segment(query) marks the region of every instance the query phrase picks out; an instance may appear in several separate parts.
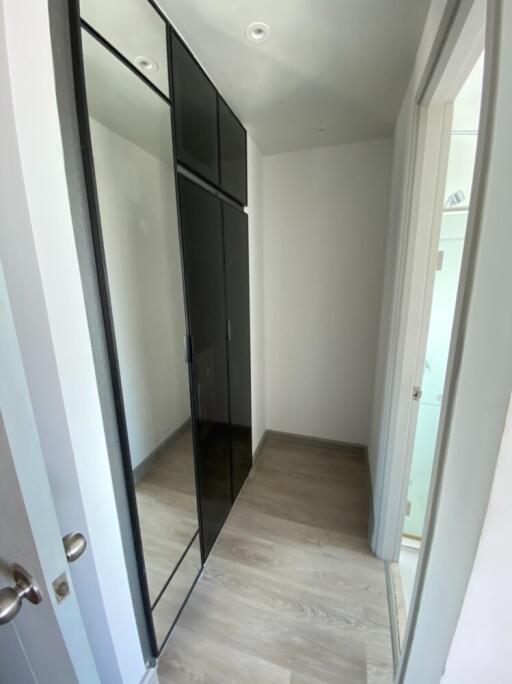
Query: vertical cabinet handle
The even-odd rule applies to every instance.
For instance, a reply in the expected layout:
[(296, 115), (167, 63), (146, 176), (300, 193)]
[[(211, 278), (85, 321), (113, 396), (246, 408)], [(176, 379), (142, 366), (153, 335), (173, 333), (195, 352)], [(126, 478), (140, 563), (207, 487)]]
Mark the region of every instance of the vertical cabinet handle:
[(229, 318), (227, 321), (227, 339), (229, 343), (231, 343), (232, 337), (232, 330), (231, 321)]

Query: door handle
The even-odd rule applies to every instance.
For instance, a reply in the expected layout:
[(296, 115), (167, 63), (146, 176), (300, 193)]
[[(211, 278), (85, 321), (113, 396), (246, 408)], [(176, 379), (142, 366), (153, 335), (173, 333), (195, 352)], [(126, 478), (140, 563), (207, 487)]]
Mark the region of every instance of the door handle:
[(83, 534), (75, 531), (64, 536), (62, 540), (63, 542), (66, 558), (69, 563), (73, 562), (82, 556), (87, 546), (87, 541)]
[(33, 578), (22, 566), (16, 564), (12, 566), (12, 575), (15, 583), (13, 587), (6, 587), (0, 590), (0, 625), (6, 624), (15, 618), (21, 609), (24, 598), (36, 606), (41, 602), (43, 597), (41, 591)]

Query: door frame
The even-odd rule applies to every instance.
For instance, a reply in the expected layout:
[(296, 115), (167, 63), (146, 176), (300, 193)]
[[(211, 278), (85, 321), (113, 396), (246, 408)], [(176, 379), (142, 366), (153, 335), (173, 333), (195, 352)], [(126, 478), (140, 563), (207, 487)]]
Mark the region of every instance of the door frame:
[[(446, 172), (448, 152), (446, 141), (451, 123), (453, 100), (485, 46), (485, 37), (482, 31), (482, 19), (485, 15), (487, 2), (492, 5), (496, 0), (449, 0), (432, 50), (415, 94), (410, 149), (410, 162), (405, 183), (405, 206), (400, 251), (404, 256), (399, 268), (396, 296), (396, 331), (389, 356), (390, 374), (384, 409), (384, 446), (380, 478), (380, 490), (375, 493), (375, 523), (371, 543), (376, 555), (388, 561), (398, 561), (406, 506), (412, 447), (417, 416), (417, 403), (412, 400), (413, 387), (420, 381), (433, 291), (434, 269), (441, 218), (443, 183)], [(476, 169), (488, 143), (487, 135), (479, 136)], [(477, 195), (479, 186), (483, 183), (483, 175), (475, 170), (473, 185), (473, 198)], [(461, 307), (463, 286), (460, 286), (456, 309)], [(483, 108), (491, 95), (487, 90), (482, 96)], [(456, 336), (457, 315), (455, 316), (452, 339)], [(446, 375), (446, 389), (450, 382), (450, 366)], [(479, 126), (483, 132), (485, 123), (483, 115)], [(471, 215), (470, 211), (467, 238), (469, 242)], [(428, 525), (428, 506), (424, 528)], [(464, 268), (459, 282), (463, 284)], [(436, 179), (435, 187), (430, 181)]]
[(9, 144), (3, 151), (2, 191), (7, 188), (8, 220), (0, 222), (0, 251), (23, 363), (42, 451), (62, 535), (72, 530), (83, 532), (88, 542), (88, 552), (69, 570), (101, 681), (139, 683), (148, 669), (141, 642), (127, 568), (127, 547), (122, 534), (115, 482), (105, 425), (91, 332), (91, 321), (85, 300), (80, 248), (74, 230), (75, 213), (70, 200), (70, 183), (77, 181), (68, 163), (58, 106), (64, 85), (55, 78), (56, 70), (68, 68), (66, 45), (54, 54), (54, 20), (66, 23), (67, 13), (58, 12), (58, 0), (2, 0), (3, 30), (5, 35), (10, 92), (5, 93), (1, 113)]
[[(451, 595), (439, 591), (439, 568), (446, 564), (446, 549), (448, 529), (447, 520), (448, 498), (446, 478), (450, 476), (449, 487), (456, 486), (457, 473), (463, 473), (462, 455), (454, 460), (453, 442), (462, 441), (461, 410), (458, 405), (465, 401), (459, 385), (468, 383), (468, 368), (461, 376), (461, 368), (470, 343), (480, 351), (482, 344), (475, 331), (480, 329), (473, 312), (471, 341), (466, 337), (469, 307), (476, 307), (474, 282), (481, 246), (481, 224), (485, 211), (491, 213), (484, 203), (488, 187), (489, 161), (493, 138), (502, 27), (503, 0), (448, 0), (439, 31), (415, 96), (412, 142), (409, 142), (411, 162), (405, 186), (405, 216), (401, 248), (404, 258), (399, 270), (395, 305), (398, 319), (389, 359), (392, 374), (387, 391), (384, 422), (385, 438), (383, 474), (372, 545), (377, 554), (386, 560), (397, 560), (405, 508), (409, 467), (406, 445), (410, 439), (412, 391), (417, 350), (407, 343), (407, 326), (411, 302), (409, 293), (418, 276), (413, 257), (417, 231), (414, 219), (426, 143), (425, 129), (421, 120), (423, 107), (432, 108), (453, 99), (484, 48), (486, 53), (479, 134), (465, 245), (445, 385), (445, 399), (442, 407), (422, 545), (402, 654), (396, 673), (396, 682), (429, 681), (427, 671), (441, 673), (466, 588), (488, 499), (495, 462), (491, 456), (481, 467), (482, 485), (474, 503), (475, 510), (465, 523), (459, 551), (453, 547)], [(504, 420), (506, 406), (501, 401), (504, 391), (501, 385), (508, 381), (508, 367), (505, 363), (493, 401), (497, 409), (491, 421), (486, 413), (483, 417), (490, 450)], [(432, 632), (432, 620), (440, 619), (440, 610), (444, 610), (444, 618)], [(474, 414), (478, 397), (468, 399)], [(425, 285), (418, 290), (422, 295), (418, 301), (425, 301)], [(479, 281), (479, 296), (485, 286)], [(441, 592), (445, 600), (440, 607), (439, 600)], [(455, 416), (458, 421), (456, 433), (453, 423)]]
[[(2, 484), (8, 500), (7, 509), (2, 508), (2, 522), (6, 528), (8, 555), (4, 546), (0, 554), (0, 586), (12, 586), (13, 582), (9, 565), (19, 562), (33, 577), (42, 595), (42, 605), (31, 605), (28, 600), (23, 600), (21, 611), (12, 622), (0, 627), (0, 639), (5, 639), (8, 647), (19, 654), (19, 661), (11, 652), (7, 669), (12, 676), (21, 677), (19, 667), (23, 659), (35, 681), (46, 680), (84, 681), (101, 684), (85, 629), (65, 554), (51, 490), (40, 445), (3, 271), (0, 262), (0, 359), (0, 394), (1, 406), (0, 427)], [(69, 591), (62, 605), (54, 591), (55, 582), (63, 580), (69, 585)], [(48, 648), (52, 650), (53, 658), (47, 659)], [(16, 556), (10, 556), (13, 546), (16, 552)]]

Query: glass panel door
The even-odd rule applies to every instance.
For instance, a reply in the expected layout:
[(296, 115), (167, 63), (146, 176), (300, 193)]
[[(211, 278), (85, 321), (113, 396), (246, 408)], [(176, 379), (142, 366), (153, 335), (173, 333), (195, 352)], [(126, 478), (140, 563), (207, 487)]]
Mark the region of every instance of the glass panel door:
[(223, 202), (224, 247), (225, 252), (226, 301), (228, 322), (228, 345), (231, 422), (231, 434), (233, 493), (233, 500), (237, 496), (252, 466), (251, 379), (250, 353), (249, 280), (248, 219), (246, 213)]
[(191, 339), (196, 411), (197, 458), (199, 478), (204, 560), (206, 559), (229, 512), (232, 500), (229, 434), (228, 371), (226, 341), (226, 322), (222, 220), (220, 200), (185, 177), (179, 176), (179, 183), (182, 237)]

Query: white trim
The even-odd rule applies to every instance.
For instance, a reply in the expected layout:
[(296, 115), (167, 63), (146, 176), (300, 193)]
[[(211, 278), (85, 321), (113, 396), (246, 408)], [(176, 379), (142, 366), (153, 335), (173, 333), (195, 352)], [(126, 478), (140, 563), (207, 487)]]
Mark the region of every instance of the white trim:
[[(439, 145), (440, 119), (434, 114), (446, 106), (448, 96), (453, 100), (483, 49), (484, 38), (480, 23), (486, 0), (470, 0), (459, 4), (458, 9), (450, 24), (441, 25), (439, 32), (448, 31), (448, 38), (439, 41), (439, 52), (432, 51), (416, 91), (409, 156), (408, 173), (405, 190), (405, 205), (398, 258), (393, 317), (393, 328), (390, 335), (392, 341), (386, 362), (389, 368), (389, 378), (384, 399), (381, 434), (382, 443), (377, 481), (382, 487), (376, 493), (376, 523), (371, 547), (380, 558), (397, 561), (401, 536), (398, 532), (405, 504), (403, 478), (408, 474), (411, 422), (415, 424), (415, 407), (411, 405), (412, 387), (417, 384), (417, 362), (420, 339), (411, 326), (413, 320), (417, 328), (423, 318), (416, 313), (423, 310), (426, 288), (429, 282), (425, 275), (427, 262), (417, 250), (418, 228), (418, 212), (421, 177), (434, 177), (436, 164), (442, 161), (433, 152), (432, 145)], [(423, 199), (420, 209), (430, 212)], [(453, 64), (452, 55), (459, 60), (459, 64)]]
[(475, 1), (478, 11), (487, 11), (487, 26), (483, 104), (473, 186), (473, 199), (469, 214), (467, 231), (468, 237), (463, 259), (461, 281), (466, 296), (457, 300), (454, 328), (457, 332), (451, 346), (447, 377), (453, 378), (448, 387), (448, 397), (441, 414), (435, 469), (430, 496), (431, 514), (422, 552), (402, 661), (396, 682), (418, 683), (440, 681), (468, 583), (488, 502), (512, 386), (512, 319), (509, 314), (509, 294), (512, 288), (512, 275), (509, 264), (512, 241), (508, 219), (507, 186), (510, 175), (510, 152), (509, 117), (512, 95), (508, 74), (512, 56), (512, 7), (500, 0)]
[(147, 669), (144, 675), (141, 680), (140, 684), (159, 684), (158, 673), (157, 668), (151, 668)]
[(69, 567), (88, 637), (101, 680), (114, 684), (137, 683), (145, 667), (128, 579), (105, 435), (71, 215), (57, 102), (47, 0), (4, 0), (3, 5), (9, 71), (18, 147), (27, 206), (30, 222), (2, 235), (2, 260), (36, 422), (62, 535), (72, 530), (82, 531), (88, 539), (88, 550), (80, 560)]
[[(378, 555), (388, 560), (398, 561), (405, 512), (410, 466), (410, 460), (419, 403), (412, 401), (413, 386), (419, 386), (421, 382), (437, 254), (437, 249), (442, 213), (442, 201), (448, 157), (448, 144), (452, 114), (452, 106), (438, 105), (430, 108), (418, 107), (418, 142), (416, 163), (414, 168), (408, 236), (408, 244), (400, 320), (400, 345), (403, 350), (401, 364), (397, 364), (392, 393), (390, 427), (386, 449), (388, 455), (379, 520), (379, 530), (381, 545), (377, 550)], [(434, 184), (423, 181), (432, 178), (437, 179)]]

